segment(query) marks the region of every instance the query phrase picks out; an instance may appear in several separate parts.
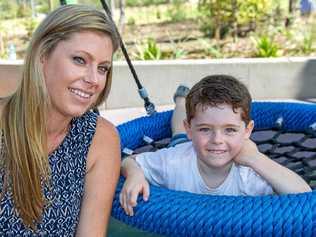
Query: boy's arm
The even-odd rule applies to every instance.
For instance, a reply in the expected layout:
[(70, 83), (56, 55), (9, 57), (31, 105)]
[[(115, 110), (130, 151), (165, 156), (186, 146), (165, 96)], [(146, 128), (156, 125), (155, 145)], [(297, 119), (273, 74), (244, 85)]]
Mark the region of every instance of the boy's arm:
[(149, 185), (144, 175), (144, 173), (135, 160), (135, 156), (131, 156), (126, 158), (122, 161), (121, 169), (121, 173), (126, 179), (120, 193), (120, 203), (127, 215), (134, 216), (133, 208), (137, 205), (137, 198), (139, 193), (143, 193), (143, 197), (144, 201), (147, 201), (149, 196)]
[(307, 192), (312, 190), (307, 183), (298, 175), (294, 172), (272, 160), (265, 155), (259, 152), (255, 143), (249, 139), (245, 143), (240, 154), (235, 157), (235, 162), (240, 164), (251, 168), (271, 185), (275, 192), (279, 194), (296, 193)]

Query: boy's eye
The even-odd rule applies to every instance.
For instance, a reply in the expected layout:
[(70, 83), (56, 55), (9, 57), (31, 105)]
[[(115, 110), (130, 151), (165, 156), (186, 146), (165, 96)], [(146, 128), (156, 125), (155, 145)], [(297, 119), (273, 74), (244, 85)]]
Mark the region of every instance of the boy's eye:
[(99, 66), (98, 69), (99, 73), (104, 75), (105, 74), (109, 71), (109, 66)]
[(204, 132), (209, 132), (211, 130), (208, 128), (199, 128), (199, 131)]
[(226, 127), (225, 132), (229, 134), (237, 132), (237, 129), (233, 128), (227, 128)]
[(73, 59), (74, 62), (78, 64), (83, 65), (85, 64), (85, 60), (81, 57), (77, 56), (74, 56)]

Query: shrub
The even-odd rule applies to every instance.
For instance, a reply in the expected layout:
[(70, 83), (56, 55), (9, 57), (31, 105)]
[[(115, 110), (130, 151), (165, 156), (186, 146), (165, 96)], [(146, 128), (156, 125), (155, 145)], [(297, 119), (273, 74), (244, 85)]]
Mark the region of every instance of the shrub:
[(236, 34), (243, 30), (247, 32), (255, 29), (257, 23), (263, 20), (269, 16), (272, 10), (272, 6), (273, 0), (199, 0), (199, 4), (198, 8), (200, 13), (201, 13), (200, 17), (201, 27), (207, 34), (218, 39), (223, 37), (229, 32), (228, 29), (233, 29), (234, 34)]
[(7, 19), (16, 18), (17, 16), (18, 5), (17, 4), (15, 1), (0, 1), (0, 10), (1, 8), (0, 15), (0, 19)]
[(135, 25), (136, 23), (136, 22), (135, 18), (131, 16), (132, 17), (129, 17), (127, 21), (127, 25)]
[(203, 39), (198, 40), (203, 47), (204, 52), (206, 56), (210, 56), (212, 58), (223, 58), (223, 54), (222, 54), (220, 46), (212, 44)]
[(305, 33), (304, 35), (302, 44), (301, 49), (304, 54), (308, 54), (312, 52), (313, 50), (313, 38), (311, 33)]
[(256, 48), (256, 57), (278, 57), (279, 52), (279, 48), (277, 44), (273, 42), (274, 41), (267, 36), (263, 36), (255, 40), (254, 38), (253, 38)]
[(174, 22), (178, 22), (186, 19), (186, 11), (183, 0), (172, 0), (171, 6), (168, 7), (167, 11), (167, 15), (173, 23)]
[(161, 49), (158, 46), (155, 40), (151, 38), (148, 38), (145, 44), (136, 46), (138, 51), (135, 56), (137, 60), (160, 60), (162, 57)]
[(25, 17), (29, 17), (32, 16), (32, 10), (30, 6), (26, 4), (19, 4), (17, 10), (16, 15), (17, 13), (17, 17), (21, 18)]
[(207, 36), (208, 35), (212, 37), (216, 37), (217, 39), (221, 38), (222, 30), (223, 29), (228, 25), (229, 25), (232, 17), (232, 15), (231, 0), (200, 0), (199, 3), (198, 9), (201, 14), (200, 15), (201, 29), (207, 32)]
[(23, 22), (22, 22), (24, 26), (26, 31), (27, 31), (27, 38), (31, 38), (32, 35), (35, 29), (39, 23), (38, 21), (33, 18), (27, 18), (23, 19)]

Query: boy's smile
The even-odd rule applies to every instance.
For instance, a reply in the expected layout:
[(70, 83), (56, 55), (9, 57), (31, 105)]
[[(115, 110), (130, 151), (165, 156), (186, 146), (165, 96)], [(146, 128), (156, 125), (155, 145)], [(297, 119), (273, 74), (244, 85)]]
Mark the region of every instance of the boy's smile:
[(245, 139), (249, 138), (252, 130), (253, 124), (251, 121), (246, 128), (245, 123), (241, 118), (241, 108), (236, 109), (234, 112), (231, 106), (227, 104), (221, 104), (215, 107), (207, 106), (204, 107), (200, 106), (197, 107), (195, 115), (191, 120), (189, 125), (186, 121), (185, 126), (188, 136), (192, 141), (194, 147), (197, 154), (197, 158), (199, 167), (206, 172), (213, 171), (227, 170), (227, 168), (231, 166), (233, 160), (241, 150)]

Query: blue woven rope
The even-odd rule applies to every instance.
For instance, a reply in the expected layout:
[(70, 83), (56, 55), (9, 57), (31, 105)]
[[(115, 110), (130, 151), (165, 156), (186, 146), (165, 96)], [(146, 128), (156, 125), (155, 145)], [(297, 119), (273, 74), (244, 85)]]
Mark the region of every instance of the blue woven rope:
[(171, 137), (171, 133), (170, 124), (172, 112), (168, 110), (167, 112), (157, 113), (149, 117), (148, 116), (139, 118), (123, 124), (118, 126), (118, 130), (120, 134), (121, 140), (121, 147), (124, 148), (126, 147), (132, 149), (139, 147), (145, 144), (143, 140), (143, 136), (146, 135), (150, 137), (155, 140), (164, 139), (162, 138)]
[[(119, 193), (125, 180), (121, 178), (116, 191), (112, 211), (112, 216), (130, 225), (147, 231), (169, 236), (266, 236), (316, 236), (316, 192), (292, 195), (271, 195), (254, 197), (230, 196), (219, 196), (201, 195), (177, 191), (151, 186), (151, 192), (150, 201), (144, 202), (140, 196), (134, 217), (126, 216), (119, 203)], [(286, 131), (306, 131), (316, 120), (316, 105), (308, 104), (277, 102), (255, 102), (252, 106), (252, 116), (255, 121), (256, 129), (274, 128), (277, 119), (283, 117), (282, 129)], [(151, 117), (143, 117), (121, 125), (118, 128), (121, 138), (122, 148), (127, 147), (132, 149), (144, 145), (142, 138), (145, 135), (157, 140), (171, 136), (170, 121), (172, 112), (168, 111)]]
[(278, 118), (283, 118), (284, 123), (282, 129), (285, 131), (306, 131), (310, 125), (316, 122), (316, 108), (315, 104), (300, 103), (278, 102), (253, 102), (252, 105), (252, 109), (251, 113), (252, 117), (255, 121), (255, 129), (260, 129), (271, 128), (275, 127), (275, 123)]

